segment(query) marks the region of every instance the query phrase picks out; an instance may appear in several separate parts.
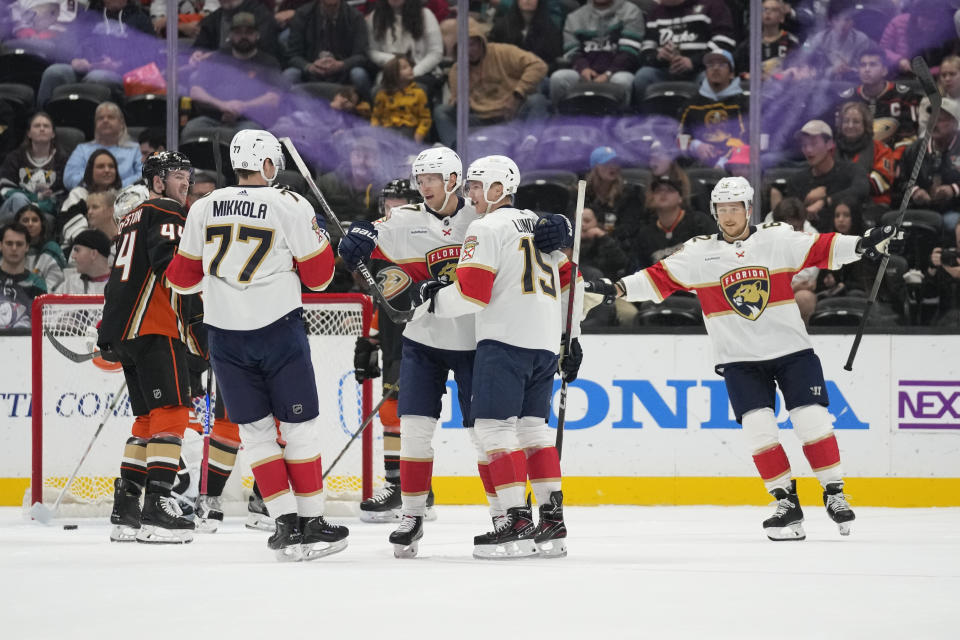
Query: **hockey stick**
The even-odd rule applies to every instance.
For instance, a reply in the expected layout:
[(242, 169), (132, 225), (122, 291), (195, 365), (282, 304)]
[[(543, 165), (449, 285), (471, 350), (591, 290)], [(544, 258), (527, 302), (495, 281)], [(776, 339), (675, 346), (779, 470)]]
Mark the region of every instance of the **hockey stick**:
[[(918, 56), (911, 61), (912, 70), (920, 82), (924, 93), (930, 102), (931, 112), (927, 128), (921, 139), (921, 143), (908, 181), (906, 185), (895, 224), (896, 232), (893, 237), (895, 238), (899, 232), (929, 143), (932, 131), (936, 124), (941, 106), (941, 96), (926, 63), (922, 57)], [(870, 312), (878, 294), (889, 260), (889, 254), (885, 254), (882, 259), (865, 307), (863, 315), (848, 356), (844, 369), (851, 372), (853, 363), (859, 348)]]
[[(585, 198), (586, 181), (580, 180), (578, 184), (578, 190), (574, 226), (574, 240), (571, 258), (571, 272), (569, 288), (569, 297), (565, 325), (565, 341), (562, 349), (565, 354), (570, 352), (572, 339), (573, 313), (576, 296), (576, 284), (579, 271), (579, 259), (581, 240), (581, 227)], [(563, 432), (566, 412), (568, 384), (564, 379), (561, 385), (558, 412), (557, 432), (555, 445), (559, 458), (562, 454)]]
[(322, 476), (322, 481), (325, 480), (352, 444), (362, 433), (376, 415), (381, 407), (391, 396), (397, 392), (397, 386), (390, 387), (382, 398), (369, 414), (341, 451), (325, 471)]
[(45, 525), (50, 523), (56, 515), (64, 496), (71, 486), (80, 469), (105, 425), (115, 409), (126, 388), (126, 381), (124, 381), (114, 396), (103, 418), (96, 429), (87, 447), (57, 498), (52, 509), (48, 508), (41, 502), (34, 502), (30, 509), (30, 514), (33, 519)]
[(99, 349), (89, 353), (74, 352), (55, 338), (48, 328), (43, 329), (44, 334), (55, 349), (60, 353), (72, 361), (78, 363), (86, 362), (95, 358), (100, 355)]
[[(324, 196), (316, 184), (301, 157), (289, 137), (281, 137), (280, 141), (290, 154), (299, 172), (307, 183), (310, 189), (321, 205), (328, 220), (342, 230), (340, 222), (330, 207)], [(415, 309), (402, 311), (393, 307), (385, 297), (365, 264), (361, 262), (357, 265), (357, 269), (371, 290), (379, 305), (394, 323), (401, 324), (407, 323), (414, 317)]]
[(205, 407), (206, 411), (205, 415), (203, 440), (203, 450), (201, 468), (201, 474), (199, 491), (200, 495), (207, 495), (207, 490), (211, 431), (213, 420), (211, 412), (211, 395), (213, 387), (214, 373), (211, 365), (207, 372), (205, 400)]

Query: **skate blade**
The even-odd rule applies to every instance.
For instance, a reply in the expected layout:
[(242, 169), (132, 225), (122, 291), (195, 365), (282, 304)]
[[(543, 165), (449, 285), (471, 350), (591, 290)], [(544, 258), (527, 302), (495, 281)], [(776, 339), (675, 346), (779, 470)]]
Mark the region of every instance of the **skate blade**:
[(376, 511), (365, 511), (361, 509), (359, 517), (361, 521), (371, 523), (376, 523), (395, 522), (400, 520), (401, 516), (400, 510)]
[(765, 528), (764, 530), (768, 538), (773, 541), (800, 541), (805, 540), (806, 536), (802, 524), (798, 522), (784, 527), (775, 527)]
[(521, 540), (503, 544), (489, 545), (474, 545), (473, 558), (486, 560), (515, 559), (537, 556), (537, 551), (536, 546), (533, 540)]
[(842, 536), (849, 536), (851, 531), (851, 526), (850, 522), (845, 522), (843, 523), (837, 523), (838, 528), (839, 532)]
[(221, 521), (216, 519), (212, 519), (198, 518), (195, 523), (196, 532), (209, 534), (216, 533), (220, 525)]
[(139, 529), (124, 525), (114, 525), (110, 534), (110, 540), (113, 542), (134, 542), (139, 531)]
[(193, 529), (172, 530), (159, 527), (152, 525), (142, 525), (136, 536), (137, 543), (154, 544), (187, 544), (193, 541)]
[(300, 544), (295, 544), (274, 550), (275, 558), (280, 562), (299, 562), (305, 558)]
[(424, 521), (431, 522), (437, 520), (437, 515), (435, 510), (432, 506), (427, 508), (424, 517)]
[(248, 513), (247, 519), (244, 526), (248, 529), (271, 532), (275, 532), (276, 528), (274, 520), (268, 516), (260, 514)]
[(343, 551), (348, 545), (347, 537), (342, 539), (334, 542), (319, 542), (301, 545), (303, 552), (304, 560), (309, 561), (314, 560), (334, 554)]
[(415, 540), (412, 544), (408, 545), (394, 544), (394, 557), (400, 559), (411, 559), (417, 557), (419, 546), (419, 540)]
[(540, 543), (536, 543), (536, 546), (539, 556), (543, 558), (561, 558), (567, 556), (567, 550), (564, 539), (553, 539)]

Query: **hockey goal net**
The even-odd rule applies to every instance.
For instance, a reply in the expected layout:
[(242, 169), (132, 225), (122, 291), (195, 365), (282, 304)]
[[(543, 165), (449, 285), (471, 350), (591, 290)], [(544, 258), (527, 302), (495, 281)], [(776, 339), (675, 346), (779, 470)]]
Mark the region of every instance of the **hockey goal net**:
[[(104, 427), (62, 501), (60, 511), (68, 515), (102, 515), (110, 512), (114, 483), (133, 418), (120, 367), (99, 359), (75, 362), (59, 351), (53, 341), (75, 354), (89, 353), (95, 344), (96, 326), (102, 316), (103, 296), (44, 295), (34, 300), (32, 335), (32, 484), (23, 506), (40, 501), (52, 506), (104, 417)], [(369, 297), (359, 294), (305, 294), (303, 308), (318, 387), (324, 470), (342, 450), (373, 407), (373, 383), (357, 384), (352, 370), (355, 337), (369, 334), (373, 310)], [(350, 448), (323, 483), (327, 500), (353, 511), (356, 504), (382, 485), (382, 428), (377, 417)], [(224, 494), (225, 512), (241, 514), (254, 481), (242, 449)], [(184, 440), (183, 457), (189, 468), (203, 447), (189, 431)], [(118, 392), (122, 395), (111, 412), (111, 403)], [(197, 401), (200, 414), (204, 403)]]

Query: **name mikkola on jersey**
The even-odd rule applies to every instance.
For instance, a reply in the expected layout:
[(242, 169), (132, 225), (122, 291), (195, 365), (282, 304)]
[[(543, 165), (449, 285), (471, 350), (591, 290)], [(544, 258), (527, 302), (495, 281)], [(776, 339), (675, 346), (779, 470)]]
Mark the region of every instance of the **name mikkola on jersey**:
[(253, 219), (265, 219), (268, 208), (268, 204), (260, 203), (256, 213), (254, 213), (254, 202), (247, 200), (225, 200), (223, 201), (214, 201), (212, 217), (237, 216), (247, 217)]

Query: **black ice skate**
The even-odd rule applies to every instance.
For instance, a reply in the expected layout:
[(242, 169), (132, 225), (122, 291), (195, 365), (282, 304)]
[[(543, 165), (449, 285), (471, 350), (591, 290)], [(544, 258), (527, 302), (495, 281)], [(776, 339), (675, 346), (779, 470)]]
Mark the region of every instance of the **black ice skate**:
[(129, 542), (134, 541), (141, 526), (141, 510), (140, 501), (142, 488), (134, 482), (119, 478), (115, 480), (114, 502), (110, 520), (113, 525), (110, 535), (110, 540), (116, 542)]
[(424, 518), (425, 521), (435, 521), (437, 517), (434, 507), (435, 503), (435, 497), (432, 486), (428, 493), (426, 503), (426, 514)]
[(850, 534), (851, 522), (855, 519), (855, 515), (851, 508), (843, 491), (843, 482), (828, 483), (823, 494), (823, 501), (829, 516), (838, 526), (841, 535), (846, 536)]
[(197, 499), (195, 510), (196, 516), (194, 520), (197, 532), (204, 533), (215, 533), (224, 519), (224, 515), (220, 496), (214, 496), (200, 495)]
[(276, 528), (273, 518), (269, 514), (263, 500), (254, 494), (251, 494), (248, 501), (248, 515), (244, 526), (249, 529), (274, 532)]
[(423, 535), (423, 522), (424, 518), (420, 516), (405, 515), (402, 516), (401, 522), (398, 528), (390, 534), (389, 541), (394, 547), (394, 556), (401, 559), (414, 558), (418, 552), (419, 542)]
[(141, 518), (141, 527), (136, 537), (137, 542), (156, 544), (179, 544), (192, 542), (193, 537), (194, 523), (183, 516), (182, 512), (177, 502), (174, 498), (156, 493), (148, 493), (145, 498)]
[(763, 522), (763, 527), (769, 539), (776, 541), (804, 540), (806, 536), (802, 526), (803, 516), (796, 490), (796, 481), (792, 480), (791, 489), (789, 493), (780, 488), (774, 489), (771, 493), (777, 501), (777, 508), (774, 514)]
[(401, 492), (399, 483), (388, 482), (370, 498), (361, 502), (360, 507), (360, 519), (365, 522), (377, 523), (382, 522), (391, 522), (400, 519), (401, 499)]
[(268, 538), (267, 546), (274, 551), (277, 559), (282, 562), (296, 562), (303, 559), (303, 552), (302, 548), (303, 536), (300, 527), (300, 519), (297, 513), (287, 513), (276, 517), (274, 534)]
[(565, 542), (567, 532), (564, 521), (562, 504), (563, 500), (563, 495), (561, 491), (551, 492), (549, 504), (539, 505), (539, 522), (534, 539), (539, 555), (546, 558), (566, 557), (567, 553)]
[(306, 518), (300, 518), (300, 527), (303, 533), (302, 547), (304, 560), (313, 560), (343, 551), (347, 547), (348, 527), (327, 523), (321, 515), (316, 517)]
[(497, 518), (496, 530), (475, 537), (473, 556), (479, 559), (509, 559), (536, 556), (537, 552), (534, 539), (536, 531), (536, 527), (532, 519), (532, 511), (528, 502), (527, 506), (509, 508), (503, 518)]

